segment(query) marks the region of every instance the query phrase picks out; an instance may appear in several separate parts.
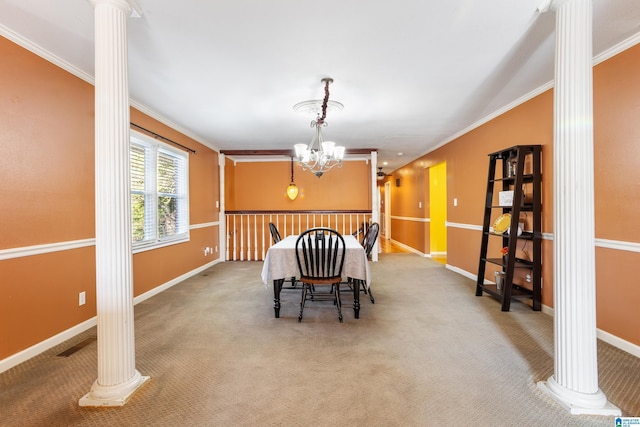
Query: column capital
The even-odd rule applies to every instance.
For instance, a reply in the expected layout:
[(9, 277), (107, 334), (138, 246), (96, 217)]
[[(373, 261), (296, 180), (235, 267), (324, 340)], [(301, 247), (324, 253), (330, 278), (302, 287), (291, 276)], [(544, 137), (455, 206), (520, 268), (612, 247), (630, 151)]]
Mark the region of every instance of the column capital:
[[(542, 0), (537, 9), (538, 12), (542, 13), (551, 11), (553, 12), (558, 10), (562, 6), (566, 3), (571, 2), (576, 0)], [(578, 0), (581, 1), (592, 1), (590, 0)]]
[(134, 17), (142, 17), (142, 10), (136, 2), (135, 0), (89, 0), (94, 7), (94, 8), (100, 5), (110, 5), (120, 9), (128, 15)]

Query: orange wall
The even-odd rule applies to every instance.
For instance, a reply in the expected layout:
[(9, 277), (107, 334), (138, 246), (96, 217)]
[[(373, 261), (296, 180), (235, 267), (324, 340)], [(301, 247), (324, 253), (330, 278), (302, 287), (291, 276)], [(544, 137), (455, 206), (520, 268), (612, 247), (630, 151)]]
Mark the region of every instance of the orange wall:
[[(543, 208), (542, 231), (553, 235), (553, 91), (549, 90), (398, 170), (393, 173), (393, 179), (400, 176), (403, 185), (399, 188), (392, 186), (392, 214), (399, 216), (419, 216), (415, 202), (425, 191), (418, 185), (404, 185), (404, 177), (417, 175), (416, 170), (443, 162), (447, 162), (447, 221), (481, 227), (489, 161), (488, 154), (513, 145), (542, 144), (542, 204)], [(640, 119), (640, 45), (637, 45), (594, 67), (594, 129), (596, 238), (640, 243), (640, 224), (636, 216), (640, 208)], [(633, 313), (640, 304), (640, 288), (636, 286), (640, 261), (640, 252), (596, 248), (597, 324), (598, 328), (640, 346), (640, 324)], [(471, 229), (448, 227), (448, 264), (473, 274), (477, 272), (481, 232)], [(553, 241), (544, 239), (542, 247), (543, 285), (543, 304), (553, 308)], [(410, 239), (415, 225), (406, 221), (395, 221), (392, 225), (392, 238), (419, 250), (423, 247)], [(458, 199), (458, 207), (453, 206), (453, 198)]]
[(392, 218), (391, 221), (392, 239), (405, 245), (410, 247), (423, 254), (428, 253), (429, 236), (428, 229), (424, 222), (415, 221)]
[[(0, 191), (1, 195), (0, 216), (0, 249), (82, 239), (94, 236), (94, 127), (92, 119), (94, 114), (94, 87), (72, 76), (68, 73), (5, 39), (0, 36), (0, 112)], [(81, 217), (76, 213), (85, 212)]]
[[(640, 204), (640, 43), (632, 48), (595, 67), (594, 77), (594, 115), (595, 211), (595, 238), (640, 243), (640, 224), (638, 217)], [(631, 316), (640, 306), (640, 289), (638, 285), (640, 274), (640, 253), (597, 247), (596, 251), (597, 309), (597, 319), (599, 327), (623, 339), (640, 345), (640, 319)]]
[[(429, 253), (430, 237), (428, 223), (420, 222), (428, 217), (428, 175), (425, 171), (423, 163), (414, 162), (394, 172), (391, 180), (391, 193), (390, 198), (391, 208), (391, 239), (402, 243), (422, 253)], [(422, 208), (419, 206), (422, 201)]]
[[(0, 37), (0, 151), (0, 249), (12, 252), (31, 246), (94, 239), (94, 87), (89, 84), (4, 38)], [(90, 244), (85, 247), (0, 260), (0, 360), (10, 356), (83, 322), (95, 316), (95, 247)], [(212, 224), (220, 219), (215, 203), (219, 198), (218, 157), (216, 152), (132, 108), (130, 121), (198, 151), (189, 155), (190, 224), (202, 226), (191, 230), (189, 242), (134, 254), (134, 295), (139, 295), (216, 260), (221, 252), (204, 257), (204, 246), (218, 247), (219, 226)], [(78, 294), (86, 290), (86, 304), (78, 307)]]
[(294, 180), (299, 189), (299, 196), (292, 202), (286, 195), (286, 189), (291, 180), (291, 165), (289, 161), (271, 162), (255, 162), (239, 161), (234, 164), (228, 160), (225, 167), (226, 197), (226, 210), (371, 210), (371, 198), (370, 163), (363, 161), (344, 161), (342, 167), (335, 167), (319, 178), (310, 172), (302, 170), (300, 166), (294, 164)]
[(595, 67), (594, 72), (594, 114), (595, 118), (594, 129), (595, 195), (596, 237), (600, 238), (636, 242), (640, 242), (640, 225), (637, 218), (640, 206), (640, 43), (634, 47)]
[[(95, 304), (95, 247), (84, 248), (5, 260), (0, 261), (0, 360), (29, 347), (91, 318), (96, 315)], [(78, 307), (78, 293), (86, 290), (86, 304)]]

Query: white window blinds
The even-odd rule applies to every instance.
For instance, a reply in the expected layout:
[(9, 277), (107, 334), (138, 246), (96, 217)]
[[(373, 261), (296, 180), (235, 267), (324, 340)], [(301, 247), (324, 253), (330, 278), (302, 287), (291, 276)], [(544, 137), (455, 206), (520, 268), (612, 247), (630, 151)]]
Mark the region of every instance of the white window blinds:
[(166, 244), (170, 242), (188, 240), (189, 236), (188, 183), (188, 157), (187, 153), (173, 149), (157, 141), (146, 138), (132, 135), (130, 149), (132, 228), (133, 249)]

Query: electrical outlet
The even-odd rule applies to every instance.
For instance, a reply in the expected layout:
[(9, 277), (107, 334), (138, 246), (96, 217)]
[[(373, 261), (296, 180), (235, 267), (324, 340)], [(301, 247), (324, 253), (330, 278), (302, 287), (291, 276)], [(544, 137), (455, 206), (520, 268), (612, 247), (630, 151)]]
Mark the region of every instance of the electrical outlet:
[(218, 251), (218, 247), (216, 244), (215, 249), (216, 254)]
[(79, 293), (79, 306), (81, 306), (85, 304), (86, 302), (86, 293), (87, 292), (83, 291)]
[(204, 256), (207, 256), (210, 252), (210, 248), (208, 247), (207, 246), (204, 250)]
[(526, 277), (526, 282), (531, 283), (532, 279), (531, 275), (529, 274), (527, 274)]
[(458, 200), (459, 199), (455, 198), (453, 200), (453, 206), (456, 207), (458, 206)]

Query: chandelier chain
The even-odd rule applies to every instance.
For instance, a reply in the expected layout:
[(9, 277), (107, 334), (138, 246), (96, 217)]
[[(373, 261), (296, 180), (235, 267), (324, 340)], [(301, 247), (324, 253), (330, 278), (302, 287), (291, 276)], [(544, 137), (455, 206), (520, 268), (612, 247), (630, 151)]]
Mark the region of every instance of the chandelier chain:
[(330, 80), (327, 79), (325, 82), (325, 96), (323, 100), (322, 109), (322, 116), (317, 118), (316, 123), (316, 125), (319, 126), (323, 125), (326, 117), (327, 107), (329, 96), (329, 88)]

